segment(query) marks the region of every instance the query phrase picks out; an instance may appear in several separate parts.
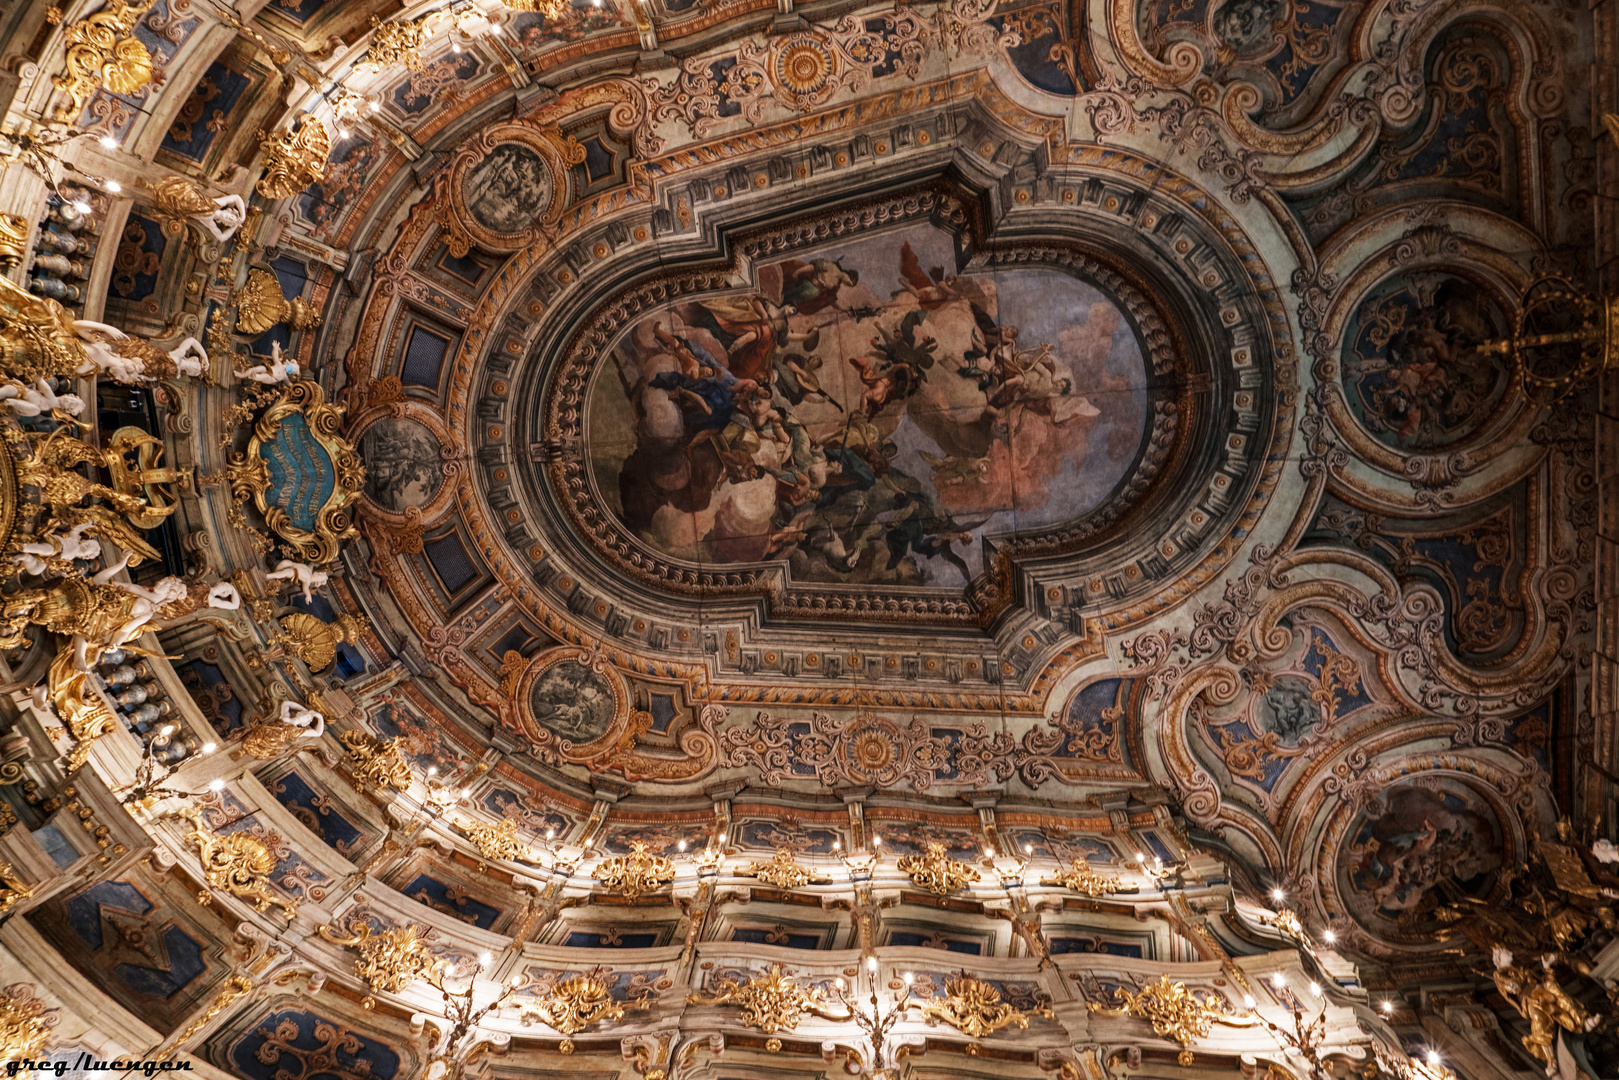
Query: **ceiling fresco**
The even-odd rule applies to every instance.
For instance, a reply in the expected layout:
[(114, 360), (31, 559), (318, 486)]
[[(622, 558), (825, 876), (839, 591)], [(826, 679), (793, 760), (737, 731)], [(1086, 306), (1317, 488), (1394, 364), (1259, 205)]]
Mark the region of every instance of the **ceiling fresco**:
[(1251, 1076), (1259, 1080), (1599, 1080), (1619, 1071), (1615, 722), (1612, 378), (1584, 370), (1548, 391), (1525, 376), (1528, 348), (1607, 348), (1608, 311), (1553, 342), (1531, 340), (1536, 282), (1569, 305), (1613, 293), (1616, 32), (1611, 7), (1489, 0), (481, 0), (76, 3), (0, 12), (0, 168), (0, 563), (0, 917), (0, 1059), (140, 1056), (258, 1080), (769, 1080), (786, 1072), (906, 1080)]

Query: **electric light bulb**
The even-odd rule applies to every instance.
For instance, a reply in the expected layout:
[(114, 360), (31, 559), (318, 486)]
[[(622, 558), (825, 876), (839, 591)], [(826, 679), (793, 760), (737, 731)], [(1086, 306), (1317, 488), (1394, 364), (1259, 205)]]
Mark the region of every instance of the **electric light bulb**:
[(587, 849), (593, 847), (595, 841), (595, 837), (590, 837), (584, 841), (583, 846)]
[(1285, 899), (1285, 892), (1279, 888), (1274, 888), (1271, 893), (1272, 899), (1277, 901), (1281, 901)]
[(104, 149), (111, 150), (116, 150), (119, 144), (116, 138), (110, 134), (103, 134), (99, 140), (100, 144)]
[(836, 986), (839, 991), (844, 990), (846, 985), (845, 981), (841, 976), (836, 979)]
[(546, 835), (546, 839), (550, 840), (554, 839), (555, 835), (555, 828), (547, 829)]
[(906, 972), (903, 977), (903, 981), (905, 985), (909, 986), (914, 983), (914, 977), (912, 973)]
[(225, 783), (224, 779), (215, 779), (208, 784), (209, 791), (218, 792), (224, 789)]
[(841, 841), (834, 841), (832, 845), (832, 850), (835, 852), (841, 849)]
[(490, 963), (492, 958), (491, 953), (486, 951), (480, 953), (478, 956), (478, 961), (480, 965), (486, 966)]
[(174, 724), (165, 724), (160, 730), (160, 734), (165, 737), (173, 734), (176, 729)]
[(984, 854), (986, 858), (994, 859), (994, 851), (990, 848), (986, 846), (984, 849)]
[(687, 842), (684, 840), (680, 840), (677, 845), (677, 850), (680, 852), (685, 852), (687, 847)]
[(380, 112), (381, 108), (380, 102), (376, 101), (369, 101), (368, 106), (371, 112), (376, 113)]
[(1033, 851), (1033, 847), (1032, 844), (1024, 844), (1024, 850), (1026, 855), (1032, 855)]
[(875, 957), (869, 957), (867, 961), (867, 967), (869, 972), (875, 973), (877, 966), (877, 962)]
[(118, 194), (122, 189), (121, 184), (115, 180), (110, 179), (105, 181), (104, 186), (109, 193)]
[(1272, 975), (1271, 979), (1273, 986), (1280, 988), (1286, 986), (1286, 981), (1285, 977), (1282, 973), (1278, 972)]
[(426, 771), (426, 776), (431, 777), (436, 776), (438, 771), (436, 766), (430, 766)]
[(81, 215), (89, 215), (92, 211), (92, 206), (86, 201), (82, 200), (78, 200), (73, 203), (74, 209)]
[(462, 48), (458, 42), (452, 44), (452, 48), (453, 52), (458, 54), (462, 52)]
[(1336, 935), (1334, 931), (1330, 929), (1323, 930), (1323, 939), (1330, 944), (1336, 942)]
[(1309, 987), (1310, 991), (1313, 996), (1320, 997), (1322, 994), (1322, 988), (1317, 982), (1310, 982)]
[(201, 748), (201, 753), (206, 754), (212, 754), (217, 748), (217, 744), (214, 742), (206, 742)]
[(514, 988), (522, 985), (524, 981), (524, 977), (521, 975), (514, 975), (511, 980), (511, 984)]
[(882, 842), (881, 836), (874, 836), (872, 839), (873, 846), (879, 846)]
[(1254, 1008), (1256, 1004), (1255, 998), (1250, 994), (1245, 994), (1243, 999), (1246, 1007), (1250, 1009)]
[(1436, 1066), (1440, 1064), (1441, 1058), (1438, 1052), (1431, 1049), (1427, 1054), (1427, 1060), (1430, 1065)]
[(348, 139), (351, 134), (350, 130), (346, 128), (339, 128), (338, 134), (340, 139)]
[(1382, 1004), (1382, 1011), (1386, 1014), (1391, 1014), (1394, 1010), (1394, 1003), (1391, 1001), (1384, 1001)]
[(1138, 852), (1136, 855), (1136, 861), (1139, 863), (1144, 863), (1146, 859), (1145, 854)]

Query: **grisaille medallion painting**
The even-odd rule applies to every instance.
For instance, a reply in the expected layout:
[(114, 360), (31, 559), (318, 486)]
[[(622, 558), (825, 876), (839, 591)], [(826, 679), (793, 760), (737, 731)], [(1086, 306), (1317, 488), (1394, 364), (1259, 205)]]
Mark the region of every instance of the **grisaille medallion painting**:
[(1080, 518), (1104, 500), (1138, 456), (1148, 408), (1143, 354), (1134, 331), (1116, 303), (1093, 285), (1055, 269), (1029, 268), (957, 275), (952, 235), (921, 225), (757, 266), (756, 288), (679, 302), (645, 316), (627, 330), (591, 391), (587, 442), (596, 484), (607, 505), (651, 548), (677, 559), (707, 565), (785, 561), (798, 580), (959, 588), (982, 572), (985, 536), (1038, 530)]

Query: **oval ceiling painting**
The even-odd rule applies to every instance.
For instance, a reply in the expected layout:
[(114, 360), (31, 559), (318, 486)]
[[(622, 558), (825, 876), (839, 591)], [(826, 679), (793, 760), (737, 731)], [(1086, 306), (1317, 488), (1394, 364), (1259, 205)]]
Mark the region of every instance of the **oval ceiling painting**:
[(591, 390), (587, 444), (597, 489), (619, 519), (651, 548), (673, 558), (704, 565), (783, 561), (797, 580), (960, 588), (983, 571), (984, 537), (1043, 529), (1080, 518), (1105, 500), (1141, 452), (1148, 400), (1142, 348), (1120, 307), (1094, 286), (1056, 269), (1026, 268), (957, 276), (953, 237), (930, 226), (919, 226), (757, 266), (755, 287), (667, 305), (630, 325)]

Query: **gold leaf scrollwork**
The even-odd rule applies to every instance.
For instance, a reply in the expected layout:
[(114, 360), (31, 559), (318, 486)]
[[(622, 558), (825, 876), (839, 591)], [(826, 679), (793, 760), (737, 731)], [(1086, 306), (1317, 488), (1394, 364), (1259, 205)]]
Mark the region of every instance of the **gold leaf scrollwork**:
[(43, 1002), (34, 996), (34, 986), (27, 983), (17, 983), (5, 987), (0, 993), (0, 1064), (26, 1058), (36, 1058), (41, 1053), (53, 1027), (60, 1018), (57, 1010), (47, 1010)]
[(363, 788), (375, 791), (390, 788), (400, 791), (407, 790), (412, 782), (412, 774), (400, 748), (400, 740), (396, 738), (380, 740), (364, 732), (350, 730), (339, 735), (339, 740), (348, 751), (350, 767), (354, 781)]
[(1183, 983), (1170, 980), (1167, 975), (1162, 975), (1133, 993), (1122, 987), (1115, 990), (1118, 1007), (1109, 1007), (1093, 1002), (1088, 1005), (1091, 1012), (1103, 1016), (1131, 1016), (1149, 1021), (1156, 1034), (1176, 1041), (1182, 1048), (1177, 1061), (1183, 1066), (1192, 1065), (1194, 1058), (1190, 1045), (1194, 1040), (1207, 1037), (1214, 1022), (1229, 1026), (1253, 1026), (1257, 1021), (1253, 1018), (1231, 1014), (1223, 1001), (1213, 996), (1200, 998)]
[(10, 862), (0, 861), (0, 915), (4, 915), (21, 900), (33, 897), (33, 889), (21, 880), (16, 874), (15, 869)]
[(817, 988), (800, 987), (779, 962), (772, 965), (769, 974), (754, 976), (744, 984), (730, 977), (719, 983), (711, 996), (693, 994), (688, 997), (688, 1003), (704, 1005), (739, 1005), (742, 1010), (741, 1018), (744, 1025), (770, 1035), (782, 1030), (795, 1031), (804, 1013), (809, 1013), (836, 1020), (847, 1017), (827, 1011), (821, 991)]
[(292, 196), (324, 178), (326, 162), (330, 152), (330, 137), (322, 121), (312, 115), (305, 115), (300, 120), (297, 129), (265, 137), (262, 142), (265, 174), (255, 185), (258, 193), (269, 199), (278, 199)]
[(519, 1019), (526, 1024), (538, 1019), (564, 1036), (561, 1047), (562, 1053), (571, 1053), (574, 1047), (570, 1036), (595, 1023), (623, 1019), (624, 1007), (613, 998), (605, 980), (594, 974), (587, 973), (559, 982), (544, 996), (524, 1000), (519, 1006)]
[(421, 53), (426, 37), (422, 21), (398, 21), (380, 22), (376, 16), (371, 17), (373, 30), (366, 62), (379, 68), (398, 65), (413, 73), (421, 73), (425, 66)]
[[(269, 874), (273, 871), (277, 861), (267, 844), (240, 831), (222, 836), (214, 833), (203, 822), (200, 812), (195, 807), (186, 807), (178, 814), (191, 822), (192, 827), (184, 839), (199, 850), (205, 879), (209, 888), (222, 891), (253, 902), (256, 911), (265, 912), (272, 904), (281, 907), (289, 923), (295, 915), (297, 902), (276, 897), (270, 890)], [(204, 892), (198, 901), (206, 905), (211, 898)]]
[(301, 298), (288, 299), (274, 275), (261, 268), (255, 267), (249, 270), (247, 279), (243, 287), (232, 294), (232, 305), (235, 310), (237, 333), (254, 336), (262, 334), (280, 323), (286, 323), (291, 330), (302, 330), (317, 327), (321, 321), (321, 314)]
[(65, 72), (53, 77), (53, 84), (71, 97), (72, 105), (58, 112), (57, 120), (68, 121), (78, 116), (96, 91), (103, 88), (114, 94), (133, 94), (151, 81), (154, 61), (147, 48), (133, 33), (136, 22), (151, 8), (154, 0), (132, 3), (121, 0), (110, 0), (102, 9), (67, 28), (63, 35), (66, 47)]
[(605, 859), (593, 869), (592, 876), (601, 881), (605, 889), (633, 900), (644, 893), (657, 891), (662, 885), (674, 879), (673, 861), (664, 856), (649, 854), (644, 843), (635, 842), (628, 854)]
[(743, 876), (751, 876), (782, 889), (796, 889), (810, 883), (824, 883), (831, 880), (797, 863), (791, 848), (778, 848), (770, 862), (753, 862), (736, 872)]
[(980, 873), (966, 864), (949, 859), (942, 844), (937, 842), (928, 842), (923, 855), (905, 855), (898, 860), (898, 868), (909, 876), (916, 886), (938, 895), (944, 895), (957, 891), (969, 883), (980, 880)]
[(516, 822), (510, 819), (505, 819), (492, 826), (477, 822), (465, 824), (464, 829), (468, 837), (478, 849), (483, 858), (493, 860), (523, 861), (528, 859), (531, 853), (529, 846), (518, 838)]
[(273, 637), (272, 644), (280, 644), (290, 653), (309, 667), (311, 672), (323, 672), (335, 663), (339, 644), (357, 645), (365, 627), (360, 618), (346, 614), (340, 615), (331, 623), (305, 612), (298, 612), (283, 617), (278, 621), (282, 631)]
[[(363, 924), (354, 934), (339, 935), (328, 925), (319, 926), (318, 931), (323, 938), (336, 944), (357, 949), (361, 955), (354, 963), (354, 974), (368, 985), (374, 993), (398, 994), (417, 979), (425, 977), (433, 962), (427, 950), (421, 928), (411, 924), (375, 933), (369, 924)], [(369, 994), (362, 1002), (362, 1008), (371, 1009), (376, 1003)]]
[(1092, 870), (1085, 857), (1074, 857), (1068, 870), (1060, 870), (1051, 876), (1042, 879), (1041, 885), (1059, 885), (1092, 898), (1124, 892), (1135, 892), (1139, 889), (1134, 886), (1125, 886), (1118, 876), (1103, 875)]
[(1000, 992), (992, 985), (964, 973), (945, 981), (945, 997), (910, 1003), (928, 1019), (942, 1021), (973, 1038), (981, 1038), (1011, 1024), (1025, 1030), (1031, 1017), (1051, 1018), (1052, 1014), (1048, 1006), (1040, 1005), (1028, 1011), (1020, 1010), (1002, 999)]

